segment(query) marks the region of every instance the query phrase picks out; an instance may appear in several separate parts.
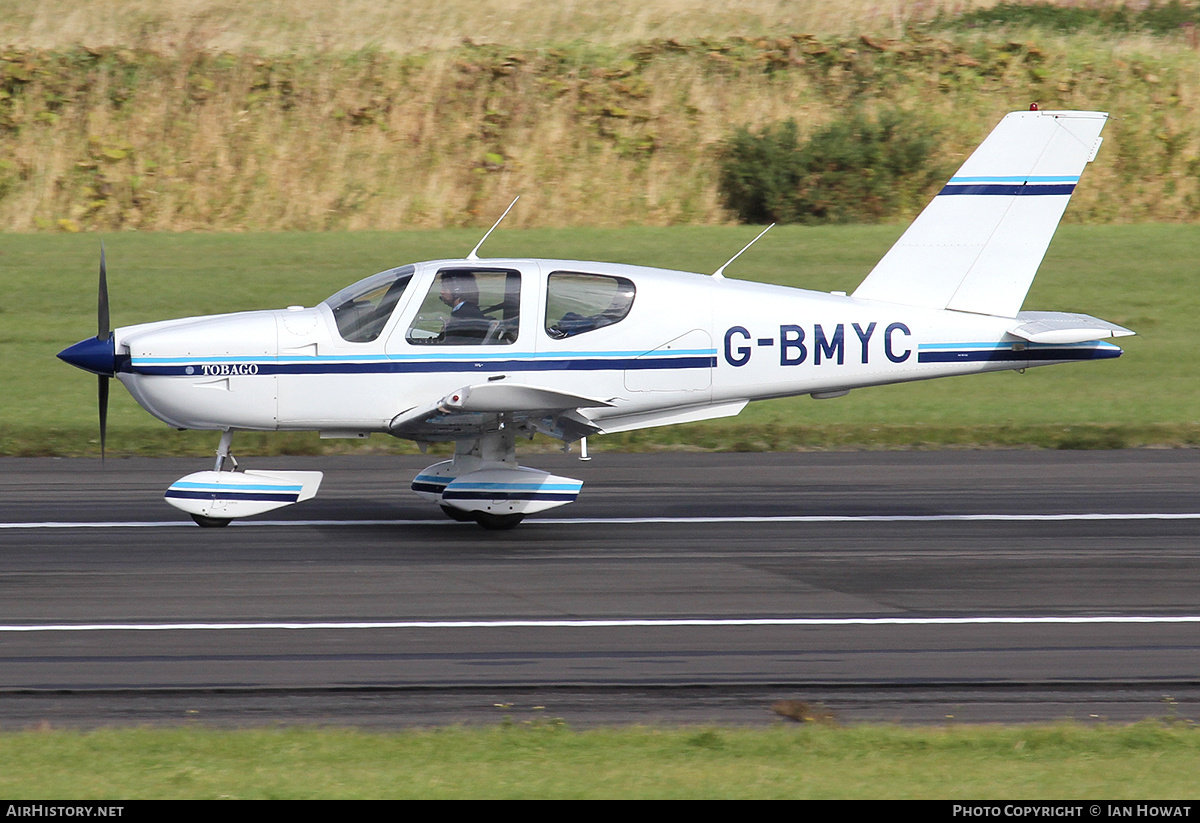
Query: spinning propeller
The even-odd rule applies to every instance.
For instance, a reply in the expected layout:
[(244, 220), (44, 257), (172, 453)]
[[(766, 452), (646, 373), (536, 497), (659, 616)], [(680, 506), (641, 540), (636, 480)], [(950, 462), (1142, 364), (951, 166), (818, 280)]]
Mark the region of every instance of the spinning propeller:
[(95, 338), (87, 338), (61, 351), (57, 356), (65, 362), (98, 375), (98, 398), (101, 456), (103, 461), (105, 452), (109, 387), (109, 380), (116, 374), (116, 362), (113, 337), (110, 326), (109, 305), (104, 248), (102, 244), (99, 277), (97, 320), (98, 330)]

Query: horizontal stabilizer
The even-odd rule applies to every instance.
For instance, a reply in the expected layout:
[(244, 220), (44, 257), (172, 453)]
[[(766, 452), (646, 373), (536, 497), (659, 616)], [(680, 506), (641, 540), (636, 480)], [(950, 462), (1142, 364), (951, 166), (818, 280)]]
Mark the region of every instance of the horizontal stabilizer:
[(1033, 343), (1044, 344), (1070, 344), (1115, 337), (1130, 336), (1136, 334), (1132, 330), (1085, 314), (1058, 312), (1027, 311), (1016, 314), (1016, 320), (1018, 324), (1008, 330), (1010, 334)]
[(1030, 111), (1010, 113), (1001, 121), (854, 292), (856, 298), (1015, 318), (1084, 168), (1095, 155), (1107, 114), (1102, 112)]

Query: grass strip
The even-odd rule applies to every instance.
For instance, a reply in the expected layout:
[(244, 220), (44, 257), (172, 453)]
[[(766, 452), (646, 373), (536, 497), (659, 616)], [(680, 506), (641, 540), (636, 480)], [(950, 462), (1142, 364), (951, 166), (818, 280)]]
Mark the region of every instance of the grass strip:
[(543, 719), (481, 728), (457, 727), (390, 732), (300, 727), (228, 731), (199, 727), (156, 729), (43, 730), (0, 734), (0, 793), (12, 801), (28, 798), (84, 799), (527, 798), (999, 798), (1011, 801), (1044, 798), (1060, 800), (1195, 798), (1198, 794), (1195, 776), (1200, 767), (1200, 735), (1190, 722), (1148, 721), (1128, 726), (1086, 725), (900, 727), (885, 725), (790, 724), (761, 729), (706, 727), (639, 727), (572, 730), (559, 720)]

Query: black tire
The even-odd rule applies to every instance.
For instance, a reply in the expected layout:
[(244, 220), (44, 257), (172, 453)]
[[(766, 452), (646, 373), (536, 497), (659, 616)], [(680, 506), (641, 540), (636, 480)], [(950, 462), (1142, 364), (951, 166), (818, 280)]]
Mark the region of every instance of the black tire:
[(441, 511), (449, 518), (458, 522), (474, 522), (475, 519), (472, 513), (461, 510), (445, 504), (440, 504)]
[(486, 530), (495, 531), (511, 530), (521, 523), (524, 518), (524, 514), (515, 514), (499, 515), (481, 511), (472, 513), (476, 523)]
[(198, 525), (204, 528), (215, 528), (227, 526), (232, 520), (224, 518), (213, 518), (192, 513), (191, 517)]

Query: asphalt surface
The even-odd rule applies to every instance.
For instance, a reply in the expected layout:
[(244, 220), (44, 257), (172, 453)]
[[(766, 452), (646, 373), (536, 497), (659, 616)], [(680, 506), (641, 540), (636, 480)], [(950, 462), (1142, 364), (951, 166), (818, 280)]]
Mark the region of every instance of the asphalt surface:
[(831, 716), (840, 721), (967, 722), (1200, 718), (1200, 451), (596, 455), (586, 464), (564, 454), (531, 456), (527, 464), (585, 480), (580, 500), (500, 534), (449, 521), (406, 488), (429, 458), (260, 458), (243, 461), (249, 468), (318, 469), (327, 474), (317, 499), (220, 529), (200, 529), (161, 499), (170, 482), (209, 465), (207, 460), (0, 459), (0, 726), (172, 723), (313, 723), (386, 727), (554, 718), (576, 725), (624, 723), (776, 723), (784, 712)]

